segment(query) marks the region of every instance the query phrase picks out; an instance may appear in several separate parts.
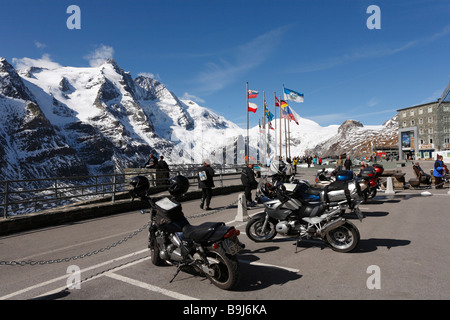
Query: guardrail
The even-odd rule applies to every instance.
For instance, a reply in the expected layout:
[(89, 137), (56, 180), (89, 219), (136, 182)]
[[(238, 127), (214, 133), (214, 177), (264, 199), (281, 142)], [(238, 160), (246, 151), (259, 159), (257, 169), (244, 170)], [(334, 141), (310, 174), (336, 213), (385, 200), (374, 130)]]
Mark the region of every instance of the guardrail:
[[(0, 182), (0, 217), (7, 218), (10, 216), (23, 215), (29, 214), (56, 207), (70, 204), (86, 200), (97, 199), (100, 197), (111, 197), (111, 201), (114, 202), (118, 193), (122, 193), (131, 189), (128, 180), (137, 175), (143, 175), (148, 177), (151, 184), (150, 189), (164, 189), (167, 185), (167, 181), (169, 177), (181, 174), (189, 178), (191, 186), (196, 186), (197, 180), (197, 168), (200, 166), (191, 165), (187, 166), (174, 166), (175, 170), (167, 171), (155, 169), (127, 169), (122, 173), (118, 173), (101, 175), (43, 178), (39, 179), (11, 180)], [(242, 166), (223, 166), (219, 167), (213, 167), (215, 171), (215, 175), (214, 179), (217, 186), (223, 187), (229, 181), (236, 180)]]

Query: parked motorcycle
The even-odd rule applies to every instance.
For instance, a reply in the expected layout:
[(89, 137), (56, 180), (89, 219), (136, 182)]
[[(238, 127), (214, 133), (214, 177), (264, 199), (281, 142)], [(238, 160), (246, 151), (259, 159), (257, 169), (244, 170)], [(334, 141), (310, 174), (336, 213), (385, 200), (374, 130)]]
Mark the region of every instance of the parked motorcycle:
[(266, 197), (264, 212), (254, 215), (246, 225), (246, 235), (255, 242), (263, 242), (272, 240), (278, 234), (289, 236), (297, 236), (298, 240), (305, 239), (320, 239), (330, 246), (335, 252), (348, 252), (353, 250), (357, 245), (360, 239), (359, 229), (343, 216), (348, 208), (362, 221), (364, 217), (359, 208), (361, 193), (358, 181), (336, 181), (331, 183), (323, 189), (315, 189), (319, 201), (306, 201), (303, 194), (312, 188), (306, 180), (300, 180), (293, 183), (278, 184), (276, 188), (271, 190), (276, 196), (272, 199)]
[(367, 190), (364, 195), (366, 199), (371, 199), (375, 197), (377, 193), (377, 191), (380, 187), (381, 186), (381, 182), (380, 178), (383, 172), (384, 172), (384, 168), (382, 165), (378, 164), (374, 164), (373, 166), (369, 167), (363, 168), (358, 175), (358, 176), (364, 180), (367, 186)]
[(369, 197), (369, 183), (364, 179), (359, 176), (354, 175), (353, 171), (349, 171), (345, 170), (337, 171), (336, 169), (328, 168), (325, 168), (318, 170), (316, 175), (315, 182), (316, 186), (319, 186), (319, 188), (323, 188), (337, 180), (340, 181), (345, 181), (354, 180), (359, 183), (359, 187), (361, 190), (361, 202), (365, 202)]
[(187, 192), (190, 183), (185, 176), (177, 176), (169, 179), (169, 192), (172, 197), (150, 198), (147, 194), (149, 183), (148, 178), (141, 176), (136, 176), (129, 181), (133, 188), (130, 192), (133, 199), (139, 197), (148, 203), (150, 208), (149, 245), (152, 263), (157, 266), (168, 264), (178, 266), (171, 283), (183, 268), (193, 267), (198, 272), (206, 276), (213, 284), (222, 289), (231, 290), (239, 284), (240, 278), (240, 268), (236, 254), (245, 247), (238, 239), (239, 231), (232, 226), (227, 226), (222, 222), (206, 222), (197, 226), (191, 225), (184, 216), (181, 204), (175, 199)]

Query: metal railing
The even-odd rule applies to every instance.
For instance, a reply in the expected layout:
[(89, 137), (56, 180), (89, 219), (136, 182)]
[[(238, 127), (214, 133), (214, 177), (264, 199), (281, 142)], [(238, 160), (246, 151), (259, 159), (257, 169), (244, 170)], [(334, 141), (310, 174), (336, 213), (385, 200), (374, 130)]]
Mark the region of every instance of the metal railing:
[[(127, 169), (122, 173), (86, 176), (59, 177), (35, 179), (15, 180), (0, 181), (0, 217), (7, 218), (11, 216), (24, 215), (44, 210), (88, 200), (110, 199), (113, 203), (118, 195), (130, 190), (129, 179), (137, 175), (143, 175), (149, 178), (151, 188), (158, 189), (166, 187), (168, 178), (180, 174), (184, 175), (189, 178), (191, 186), (195, 186), (197, 181), (197, 169), (199, 165), (172, 166), (169, 172), (156, 169)], [(217, 186), (222, 187), (234, 179), (235, 183), (242, 166), (214, 166), (215, 174), (214, 180)]]

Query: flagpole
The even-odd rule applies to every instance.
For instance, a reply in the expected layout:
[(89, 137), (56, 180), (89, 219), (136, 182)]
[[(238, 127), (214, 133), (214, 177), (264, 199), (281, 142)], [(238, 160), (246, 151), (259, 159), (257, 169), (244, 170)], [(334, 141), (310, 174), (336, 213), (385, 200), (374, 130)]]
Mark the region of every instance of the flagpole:
[[(265, 121), (266, 114), (265, 113), (266, 108), (265, 95), (265, 91), (263, 91), (263, 146), (262, 151), (263, 155), (262, 157), (264, 161), (266, 158), (266, 154), (267, 146), (266, 142)], [(262, 161), (261, 163), (263, 163)]]
[(280, 145), (279, 150), (280, 148), (280, 155), (279, 153), (280, 158), (282, 155), (282, 115), (281, 100), (282, 100), (280, 95), (280, 129), (279, 127), (280, 133)]
[(276, 157), (278, 148), (277, 144), (278, 140), (277, 141), (276, 121), (277, 117), (276, 119), (276, 92), (274, 92), (275, 101), (274, 102), (275, 119), (274, 124), (275, 137), (274, 141), (275, 141), (274, 150), (274, 154)]
[(289, 158), (291, 158), (291, 149), (290, 151), (291, 144), (290, 129), (290, 119), (287, 120), (288, 126), (288, 146), (289, 154)]
[(245, 163), (248, 164), (249, 154), (249, 117), (248, 108), (249, 104), (248, 93), (248, 82), (246, 82), (246, 106), (247, 122), (247, 126), (246, 151)]

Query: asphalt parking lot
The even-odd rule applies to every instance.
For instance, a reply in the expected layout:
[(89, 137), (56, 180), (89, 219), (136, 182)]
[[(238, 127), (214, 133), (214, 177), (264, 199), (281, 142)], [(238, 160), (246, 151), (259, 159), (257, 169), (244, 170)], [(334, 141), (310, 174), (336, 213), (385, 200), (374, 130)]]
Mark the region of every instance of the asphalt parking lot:
[[(277, 237), (268, 243), (254, 243), (245, 234), (245, 222), (236, 221), (237, 206), (233, 205), (226, 209), (239, 195), (233, 194), (213, 197), (212, 205), (218, 211), (207, 216), (190, 219), (191, 224), (199, 224), (206, 221), (222, 221), (235, 226), (241, 231), (240, 240), (247, 246), (239, 255), (242, 279), (238, 288), (233, 291), (220, 290), (195, 273), (182, 272), (171, 282), (176, 267), (154, 267), (149, 259), (146, 230), (138, 233), (130, 239), (114, 247), (107, 248), (146, 224), (148, 216), (133, 212), (16, 234), (0, 238), (0, 261), (47, 261), (43, 264), (19, 266), (0, 265), (0, 299), (127, 300), (221, 300), (226, 301), (305, 300), (445, 300), (450, 298), (450, 250), (448, 246), (450, 224), (448, 205), (450, 201), (448, 190), (429, 189), (425, 190), (402, 190), (391, 196), (386, 196), (381, 192), (370, 202), (360, 206), (366, 217), (361, 223), (356, 217), (348, 217), (358, 228), (362, 237), (356, 249), (349, 253), (336, 253), (319, 241), (300, 241), (296, 250), (295, 238)], [(185, 214), (191, 217), (201, 212), (198, 199), (182, 203)], [(67, 289), (77, 276), (81, 282), (78, 287)], [(68, 261), (55, 262), (57, 258), (79, 257)], [(301, 177), (311, 179), (311, 172), (299, 173)], [(248, 211), (250, 216), (263, 208), (256, 207)], [(96, 253), (81, 258), (78, 256), (92, 252)], [(79, 270), (78, 275), (71, 270)]]

